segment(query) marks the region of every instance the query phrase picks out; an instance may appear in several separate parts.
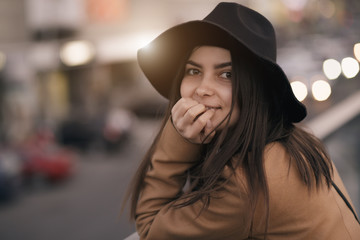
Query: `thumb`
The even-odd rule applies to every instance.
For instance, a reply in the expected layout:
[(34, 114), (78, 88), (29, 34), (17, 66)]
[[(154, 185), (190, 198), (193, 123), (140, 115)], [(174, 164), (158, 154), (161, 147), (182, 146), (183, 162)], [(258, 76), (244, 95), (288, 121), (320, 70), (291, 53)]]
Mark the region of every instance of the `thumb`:
[(210, 121), (212, 120), (208, 120), (204, 129), (204, 137), (205, 135), (204, 143), (209, 143), (215, 135), (216, 132), (214, 131), (212, 122)]

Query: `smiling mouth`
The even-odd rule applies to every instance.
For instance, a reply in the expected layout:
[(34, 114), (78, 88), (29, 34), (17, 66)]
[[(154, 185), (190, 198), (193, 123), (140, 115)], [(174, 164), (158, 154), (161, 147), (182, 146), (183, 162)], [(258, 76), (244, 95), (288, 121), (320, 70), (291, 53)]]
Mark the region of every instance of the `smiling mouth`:
[(206, 106), (205, 105), (206, 109), (205, 111), (200, 113), (200, 114), (195, 117), (194, 121), (195, 121), (202, 115), (207, 111), (212, 109), (217, 110), (222, 108), (220, 107), (214, 107)]
[(222, 108), (220, 107), (212, 107), (206, 106), (206, 110), (214, 109), (215, 110)]

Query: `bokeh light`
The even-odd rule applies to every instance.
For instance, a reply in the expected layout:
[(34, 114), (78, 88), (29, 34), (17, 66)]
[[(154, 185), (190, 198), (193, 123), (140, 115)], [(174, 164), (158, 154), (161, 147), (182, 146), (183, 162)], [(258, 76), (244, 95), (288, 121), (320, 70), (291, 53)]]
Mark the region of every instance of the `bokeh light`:
[(352, 78), (356, 76), (358, 74), (359, 70), (359, 64), (356, 60), (356, 59), (349, 57), (342, 59), (341, 65), (343, 73), (344, 74), (346, 78)]
[(308, 1), (309, 0), (282, 0), (286, 7), (291, 10), (295, 11), (299, 11), (303, 10)]
[(65, 65), (70, 66), (76, 66), (86, 64), (93, 60), (95, 54), (95, 50), (94, 45), (87, 41), (72, 41), (67, 43), (61, 48), (60, 52), (60, 56), (61, 60)]
[(308, 95), (308, 91), (306, 86), (303, 82), (299, 81), (294, 81), (290, 83), (295, 96), (299, 101), (303, 101), (307, 96)]
[(331, 94), (331, 87), (329, 83), (323, 80), (316, 80), (312, 85), (312, 94), (315, 100), (320, 101), (324, 101), (328, 99)]
[(323, 71), (327, 78), (331, 80), (338, 78), (341, 73), (341, 65), (337, 60), (333, 59), (328, 59), (323, 62)]

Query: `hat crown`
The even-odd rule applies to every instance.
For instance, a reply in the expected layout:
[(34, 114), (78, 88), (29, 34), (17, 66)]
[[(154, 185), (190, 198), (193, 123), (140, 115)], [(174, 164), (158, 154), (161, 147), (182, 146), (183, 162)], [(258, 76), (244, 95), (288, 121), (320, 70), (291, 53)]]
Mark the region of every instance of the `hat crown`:
[(203, 20), (204, 21), (215, 25), (227, 31), (231, 35), (242, 43), (257, 55), (272, 61), (276, 63), (276, 37), (274, 29), (271, 23), (263, 16), (257, 12), (244, 6), (234, 3), (223, 2), (218, 4)]

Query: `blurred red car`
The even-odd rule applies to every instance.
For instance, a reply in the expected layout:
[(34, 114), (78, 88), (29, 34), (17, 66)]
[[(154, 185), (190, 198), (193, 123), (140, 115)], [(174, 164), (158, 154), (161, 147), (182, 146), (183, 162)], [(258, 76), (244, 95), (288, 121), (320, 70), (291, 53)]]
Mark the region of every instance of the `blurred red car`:
[(40, 178), (51, 181), (55, 181), (64, 179), (70, 176), (72, 173), (74, 165), (74, 154), (70, 150), (63, 148), (56, 143), (54, 139), (54, 135), (49, 130), (43, 130), (38, 132), (25, 143), (22, 148), (22, 154), (24, 161), (22, 171), (23, 175), (27, 178), (31, 178), (33, 177)]

